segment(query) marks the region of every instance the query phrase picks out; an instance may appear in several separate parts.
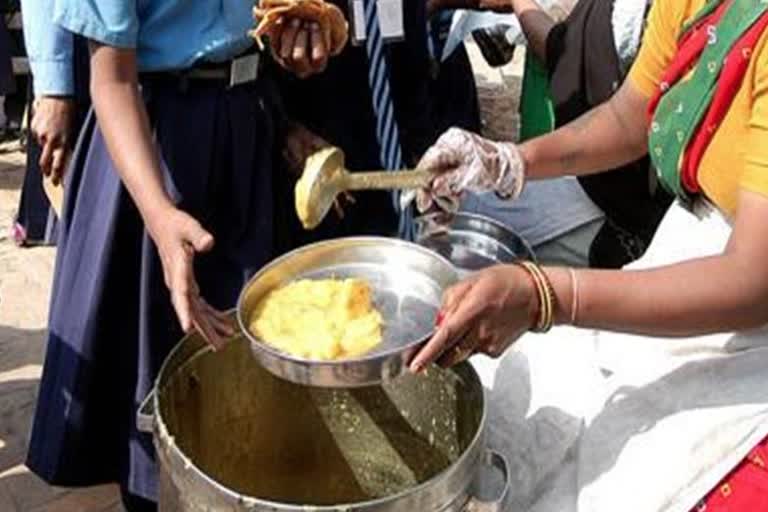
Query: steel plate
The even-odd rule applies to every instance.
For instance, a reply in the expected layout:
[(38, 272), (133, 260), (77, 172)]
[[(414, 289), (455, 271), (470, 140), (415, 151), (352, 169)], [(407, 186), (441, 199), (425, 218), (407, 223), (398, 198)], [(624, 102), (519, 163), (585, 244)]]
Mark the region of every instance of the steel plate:
[[(406, 369), (411, 357), (433, 332), (435, 319), (443, 291), (458, 280), (458, 273), (451, 263), (439, 255), (418, 245), (388, 238), (347, 238), (318, 243), (298, 249), (274, 261), (253, 277), (243, 290), (238, 305), (238, 321), (242, 330), (251, 342), (253, 353), (264, 367), (277, 376), (300, 384), (325, 387), (356, 387), (376, 384), (401, 375)], [(343, 278), (356, 277), (368, 280), (372, 287), (374, 304), (384, 318), (383, 341), (364, 357), (334, 361), (315, 361), (296, 357), (280, 351), (254, 336), (248, 329), (252, 314), (261, 298), (270, 291), (298, 279), (329, 277)]]

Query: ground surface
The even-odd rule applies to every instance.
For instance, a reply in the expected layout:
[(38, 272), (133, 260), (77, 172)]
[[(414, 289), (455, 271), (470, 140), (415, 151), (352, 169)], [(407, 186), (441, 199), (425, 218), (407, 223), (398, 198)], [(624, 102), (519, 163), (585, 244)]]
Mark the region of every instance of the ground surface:
[(17, 206), (24, 169), (24, 155), (11, 145), (0, 150), (0, 512), (116, 512), (121, 510), (115, 488), (103, 487), (76, 491), (50, 487), (29, 472), (23, 464), (44, 352), (45, 331), (48, 300), (54, 260), (54, 250), (50, 248), (18, 249), (8, 235)]

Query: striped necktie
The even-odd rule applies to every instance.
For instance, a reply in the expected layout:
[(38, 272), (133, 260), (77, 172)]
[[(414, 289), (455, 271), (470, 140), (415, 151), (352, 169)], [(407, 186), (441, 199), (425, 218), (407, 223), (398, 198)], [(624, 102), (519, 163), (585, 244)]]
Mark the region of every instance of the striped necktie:
[[(366, 48), (369, 61), (368, 77), (372, 96), (372, 102), (376, 120), (376, 134), (380, 152), (380, 160), (383, 167), (389, 170), (401, 170), (404, 166), (398, 126), (394, 113), (394, 108), (391, 92), (389, 74), (378, 17), (377, 0), (364, 0), (366, 31)], [(400, 192), (393, 192), (393, 199), (394, 209), (400, 213), (399, 236), (406, 239), (413, 239), (412, 214), (410, 207), (401, 212), (400, 201)]]

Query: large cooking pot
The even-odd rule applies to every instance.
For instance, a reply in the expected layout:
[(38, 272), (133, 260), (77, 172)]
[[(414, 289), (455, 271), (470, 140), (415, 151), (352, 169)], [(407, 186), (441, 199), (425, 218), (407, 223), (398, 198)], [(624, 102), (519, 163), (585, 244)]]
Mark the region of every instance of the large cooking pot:
[(429, 370), (425, 376), (407, 375), (383, 385), (346, 390), (300, 386), (274, 377), (254, 361), (248, 343), (240, 336), (216, 353), (197, 335), (190, 335), (180, 342), (165, 361), (151, 394), (142, 406), (138, 419), (140, 429), (153, 433), (160, 470), (159, 508), (161, 512), (223, 511), (389, 511), (450, 512), (462, 510), (496, 511), (509, 483), (505, 483), (499, 500), (482, 502), (470, 496), (472, 481), (484, 466), (495, 467), (509, 481), (504, 458), (485, 449), (485, 392), (473, 368), (465, 364), (450, 370)]

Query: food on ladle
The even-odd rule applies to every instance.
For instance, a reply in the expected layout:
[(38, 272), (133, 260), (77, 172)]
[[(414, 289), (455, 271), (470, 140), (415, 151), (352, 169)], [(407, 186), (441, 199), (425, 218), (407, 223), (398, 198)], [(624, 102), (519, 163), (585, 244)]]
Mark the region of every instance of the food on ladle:
[(260, 340), (282, 351), (295, 356), (315, 360), (332, 360), (356, 357), (368, 352), (382, 341), (382, 315), (374, 308), (370, 284), (360, 279), (333, 279), (313, 280), (305, 279), (296, 281), (267, 294), (258, 305), (250, 321), (250, 330)]

